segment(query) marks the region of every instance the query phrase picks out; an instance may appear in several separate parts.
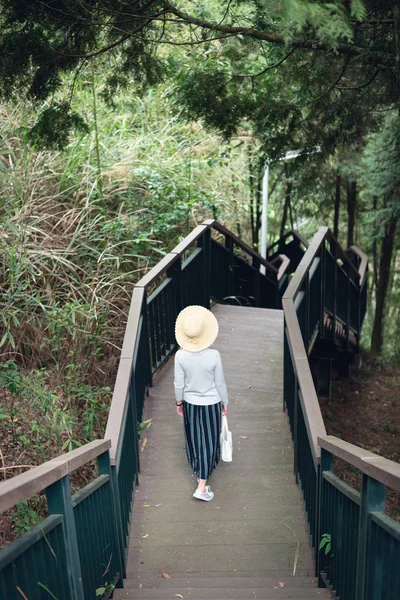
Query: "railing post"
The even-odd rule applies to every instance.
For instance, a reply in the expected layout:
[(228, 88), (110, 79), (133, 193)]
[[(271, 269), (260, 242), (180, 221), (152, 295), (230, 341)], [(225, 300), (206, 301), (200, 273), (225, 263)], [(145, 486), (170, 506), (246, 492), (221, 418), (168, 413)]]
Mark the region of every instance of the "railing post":
[(202, 262), (203, 266), (203, 278), (204, 300), (204, 304), (205, 308), (210, 309), (211, 291), (211, 229), (206, 229), (203, 234), (198, 241), (198, 246), (202, 248), (203, 260)]
[(117, 502), (117, 498), (118, 498), (110, 463), (109, 450), (98, 456), (98, 466), (100, 475), (107, 475), (111, 478), (109, 479), (110, 495), (110, 504), (109, 509), (110, 517), (113, 521), (114, 538), (113, 543), (113, 551), (117, 551), (120, 571), (120, 577), (115, 587), (122, 588), (123, 586), (124, 568), (122, 554), (121, 542), (120, 519), (118, 515)]
[(326, 256), (325, 247), (326, 243), (324, 241), (321, 247), (321, 274), (320, 297), (320, 338), (325, 336), (325, 320), (324, 322), (325, 314), (325, 307), (326, 297), (325, 299), (326, 283), (325, 281), (326, 277)]
[(126, 578), (126, 570), (124, 550), (123, 535), (122, 525), (121, 508), (121, 503), (119, 491), (118, 480), (118, 474), (117, 467), (117, 465), (110, 466), (110, 470), (114, 493), (116, 513), (117, 524), (118, 530), (118, 536), (119, 550), (121, 558), (121, 565), (122, 569), (121, 573), (122, 577), (121, 587), (123, 587), (123, 579)]
[[(261, 276), (260, 269), (260, 263), (259, 259), (255, 256), (253, 256), (252, 263), (252, 265), (255, 271), (254, 274), (253, 284), (254, 288), (254, 295), (255, 307), (260, 307), (260, 287), (261, 283), (260, 280)], [(277, 290), (279, 286), (277, 285)]]
[(334, 284), (333, 291), (334, 289), (333, 296), (333, 330), (332, 328), (333, 339), (335, 339), (336, 333), (336, 328), (337, 306), (337, 279), (338, 281), (337, 271), (338, 267), (337, 262), (337, 258), (336, 245), (332, 243), (331, 247), (335, 251), (333, 252), (334, 262)]
[(305, 284), (305, 299), (304, 297), (305, 305), (305, 339), (306, 351), (308, 355), (310, 341), (310, 309), (311, 305), (310, 292), (310, 271), (308, 270), (306, 275)]
[(150, 342), (150, 334), (148, 314), (147, 295), (146, 289), (144, 289), (143, 300), (141, 311), (143, 317), (143, 321), (142, 325), (144, 329), (145, 333), (145, 347), (146, 375), (146, 379), (147, 395), (148, 393), (148, 388), (152, 386), (152, 362)]
[(46, 492), (49, 514), (59, 514), (63, 516), (63, 528), (65, 540), (67, 563), (66, 567), (70, 582), (71, 596), (71, 600), (85, 600), (80, 560), (75, 521), (71, 497), (70, 483), (69, 476), (67, 475), (46, 488)]
[(182, 268), (181, 262), (181, 258), (179, 255), (173, 264), (167, 271), (167, 277), (171, 277), (174, 292), (175, 306), (174, 305), (175, 313), (173, 316), (174, 323), (176, 318), (180, 311), (184, 308), (183, 303)]
[(229, 291), (228, 296), (234, 296), (234, 263), (233, 240), (229, 235), (225, 235), (225, 246), (229, 252), (229, 272), (230, 270), (229, 277)]
[(356, 587), (356, 596), (355, 600), (365, 600), (366, 564), (368, 546), (370, 512), (385, 512), (386, 486), (365, 474), (363, 474), (362, 482), (361, 499), (359, 522), (359, 532), (357, 562)]
[[(294, 472), (296, 484), (300, 483), (299, 482), (298, 477), (298, 415), (300, 400), (300, 396), (299, 398), (300, 391), (298, 387), (296, 374), (295, 372), (294, 387), (294, 394), (293, 417), (293, 438), (294, 460)], [(300, 408), (301, 411), (301, 405)]]
[(318, 524), (316, 540), (316, 574), (318, 578), (318, 587), (325, 587), (325, 584), (321, 576), (321, 552), (319, 549), (319, 545), (323, 534), (326, 533), (333, 534), (330, 532), (322, 531), (323, 527), (324, 509), (323, 480), (323, 471), (332, 471), (333, 461), (333, 455), (329, 452), (322, 448), (321, 449), (321, 455), (319, 473), (319, 488), (317, 513), (318, 515)]
[(346, 316), (346, 346), (347, 350), (349, 348), (350, 328), (350, 312), (351, 308), (350, 299), (350, 289), (351, 279), (350, 270), (347, 264), (345, 270), (345, 271), (347, 275), (347, 292), (346, 290), (347, 295)]

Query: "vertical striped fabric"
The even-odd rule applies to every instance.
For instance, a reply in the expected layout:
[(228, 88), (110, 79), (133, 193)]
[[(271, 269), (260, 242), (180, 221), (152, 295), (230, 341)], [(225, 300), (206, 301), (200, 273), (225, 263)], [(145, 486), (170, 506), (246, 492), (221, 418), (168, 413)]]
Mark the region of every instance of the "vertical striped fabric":
[(212, 405), (202, 406), (184, 402), (183, 408), (184, 416), (184, 424), (187, 459), (192, 469), (200, 479), (208, 479), (220, 460), (220, 441), (221, 419), (221, 402)]

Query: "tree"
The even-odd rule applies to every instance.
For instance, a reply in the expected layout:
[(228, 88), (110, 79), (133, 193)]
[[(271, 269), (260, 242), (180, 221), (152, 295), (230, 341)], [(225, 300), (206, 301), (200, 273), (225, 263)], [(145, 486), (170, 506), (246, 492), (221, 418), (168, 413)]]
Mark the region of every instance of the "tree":
[(381, 246), (375, 304), (375, 312), (371, 345), (372, 349), (378, 353), (382, 351), (385, 307), (389, 284), (397, 224), (400, 214), (400, 116), (396, 113), (386, 117), (384, 127), (381, 131), (371, 135), (365, 153), (363, 164), (365, 168), (363, 178), (376, 206), (376, 197), (382, 198), (382, 207), (372, 215), (372, 223), (374, 231), (374, 237), (381, 238)]
[[(382, 3), (375, 0), (334, 0), (330, 3), (299, 0), (258, 0), (193, 2), (160, 0), (137, 1), (98, 0), (4, 0), (0, 17), (1, 33), (0, 96), (7, 98), (26, 90), (29, 97), (42, 107), (42, 116), (34, 132), (55, 141), (50, 129), (61, 135), (70, 127), (82, 127), (82, 119), (70, 110), (70, 90), (64, 88), (66, 73), (77, 73), (83, 64), (108, 56), (109, 66), (104, 92), (111, 103), (115, 88), (133, 83), (139, 86), (151, 84), (170, 71), (171, 66), (159, 50), (166, 44), (202, 48), (202, 54), (212, 46), (223, 52), (240, 54), (236, 64), (242, 71), (224, 72), (216, 60), (211, 70), (216, 81), (210, 93), (229, 86), (234, 90), (251, 87), (256, 80), (285, 65), (292, 67), (285, 73), (294, 76), (293, 83), (300, 84), (295, 72), (300, 68), (303, 86), (298, 95), (298, 100), (309, 99), (306, 86), (312, 79), (319, 80), (320, 93), (326, 98), (333, 93), (373, 87), (380, 102), (398, 101), (399, 35), (399, 19), (396, 1)], [(229, 121), (242, 115), (231, 97)], [(285, 110), (297, 110), (288, 101)], [(219, 120), (225, 125), (220, 105)], [(272, 110), (283, 109), (275, 105)]]

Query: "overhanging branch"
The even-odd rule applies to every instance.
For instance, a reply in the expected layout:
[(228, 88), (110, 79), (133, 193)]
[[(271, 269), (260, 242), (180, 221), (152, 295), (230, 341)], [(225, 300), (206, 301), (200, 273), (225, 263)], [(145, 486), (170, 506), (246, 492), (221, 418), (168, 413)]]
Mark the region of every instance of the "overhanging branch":
[[(285, 45), (286, 41), (282, 35), (274, 33), (246, 27), (225, 25), (213, 22), (185, 13), (166, 1), (165, 4), (165, 10), (176, 16), (184, 23), (192, 24), (202, 28), (227, 34), (241, 35), (255, 39), (266, 41), (271, 43)], [(377, 62), (393, 64), (393, 56), (386, 54), (375, 55), (370, 53), (370, 50), (350, 44), (344, 44), (334, 49), (331, 45), (313, 40), (295, 40), (296, 48), (298, 48), (328, 52), (334, 51), (337, 53), (349, 56), (360, 56), (366, 53), (365, 61), (376, 64)]]

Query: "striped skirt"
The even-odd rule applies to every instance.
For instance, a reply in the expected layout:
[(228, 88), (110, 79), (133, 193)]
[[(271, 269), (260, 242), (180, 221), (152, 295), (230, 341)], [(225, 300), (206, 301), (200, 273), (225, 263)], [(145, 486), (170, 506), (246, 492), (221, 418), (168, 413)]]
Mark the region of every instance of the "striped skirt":
[(186, 449), (187, 459), (192, 469), (199, 479), (208, 479), (212, 472), (218, 464), (220, 459), (220, 441), (221, 419), (221, 403), (205, 406), (200, 406), (184, 402), (183, 406)]

